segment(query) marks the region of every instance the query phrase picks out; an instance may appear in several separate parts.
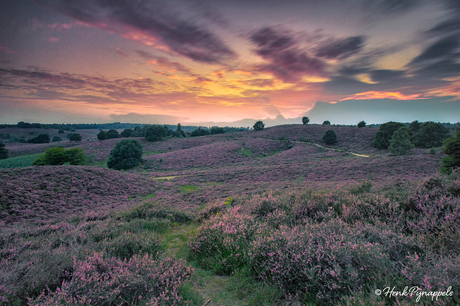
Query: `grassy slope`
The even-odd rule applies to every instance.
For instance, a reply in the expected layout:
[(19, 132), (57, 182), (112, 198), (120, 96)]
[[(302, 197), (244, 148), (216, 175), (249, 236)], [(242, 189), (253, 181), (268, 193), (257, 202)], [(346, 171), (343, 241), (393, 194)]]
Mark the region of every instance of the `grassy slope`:
[[(391, 156), (388, 152), (373, 149), (370, 142), (377, 130), (368, 128), (289, 125), (270, 128), (256, 132), (247, 132), (181, 139), (172, 139), (151, 143), (139, 138), (144, 147), (146, 164), (120, 175), (121, 181), (124, 174), (138, 176), (140, 181), (149, 180), (158, 184), (156, 193), (149, 191), (143, 194), (145, 203), (155, 203), (166, 209), (179, 210), (195, 216), (205, 208), (231, 197), (264, 193), (268, 190), (281, 190), (294, 192), (308, 188), (315, 190), (331, 190), (341, 186), (356, 188), (369, 180), (374, 187), (399, 184), (407, 184), (436, 174), (440, 161), (440, 154), (428, 154), (428, 150), (416, 149), (412, 155), (399, 157)], [(185, 288), (185, 293), (194, 300), (194, 305), (200, 305), (211, 300), (207, 305), (274, 305), (281, 294), (275, 287), (254, 282), (245, 270), (230, 276), (221, 276), (201, 268), (192, 261), (188, 263), (196, 268), (195, 274)], [(167, 253), (187, 260), (189, 239), (196, 233), (200, 223), (179, 223), (173, 221), (168, 230), (157, 233)], [(119, 139), (100, 141), (88, 141), (77, 144), (90, 157), (91, 165), (103, 165), (110, 151)], [(324, 146), (322, 136), (327, 129), (334, 129), (338, 135), (339, 142), (333, 146)], [(31, 151), (21, 144), (13, 155)], [(168, 180), (150, 180), (155, 177), (168, 177)], [(46, 223), (60, 222), (60, 219), (48, 219)], [(348, 152), (366, 155), (370, 157), (352, 155)]]

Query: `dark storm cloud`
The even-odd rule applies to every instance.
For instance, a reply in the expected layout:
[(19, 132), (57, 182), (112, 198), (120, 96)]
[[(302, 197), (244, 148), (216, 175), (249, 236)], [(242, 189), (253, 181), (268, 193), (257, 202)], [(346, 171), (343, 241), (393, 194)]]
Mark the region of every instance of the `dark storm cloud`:
[(460, 45), (460, 35), (453, 35), (441, 39), (436, 42), (425, 49), (420, 55), (413, 59), (409, 65), (419, 64), (427, 61), (439, 59), (452, 56), (457, 56), (455, 53)]
[(321, 46), (317, 51), (316, 56), (325, 58), (330, 59), (341, 59), (349, 57), (354, 54), (358, 53), (364, 47), (365, 37), (361, 36), (353, 36), (355, 37), (350, 37), (343, 39), (336, 40), (331, 42), (328, 42)]
[(438, 61), (428, 65), (424, 66), (414, 72), (416, 75), (422, 77), (433, 79), (441, 79), (446, 77), (455, 76), (460, 76), (460, 63), (454, 61), (450, 59), (446, 59), (444, 60)]
[(374, 70), (368, 72), (373, 82), (384, 82), (396, 79), (402, 77), (405, 73), (404, 71), (398, 70), (393, 70), (382, 69), (378, 70)]
[(322, 60), (312, 57), (305, 52), (301, 50), (293, 37), (288, 32), (284, 32), (278, 29), (266, 27), (259, 30), (250, 36), (251, 42), (256, 45), (255, 52), (269, 63), (257, 66), (256, 71), (272, 73), (277, 77), (287, 82), (294, 82), (300, 80), (303, 75), (323, 75), (326, 65)]
[(86, 0), (69, 1), (63, 0), (55, 0), (51, 2), (43, 0), (39, 0), (40, 3), (53, 8), (71, 17), (88, 23), (97, 25), (103, 23), (109, 23), (107, 30), (118, 32), (122, 32), (127, 30), (119, 29), (119, 25), (130, 27), (147, 33), (153, 37), (161, 39), (170, 49), (195, 61), (209, 63), (216, 63), (226, 59), (235, 57), (235, 53), (223, 43), (220, 39), (211, 32), (189, 19), (182, 19), (176, 14), (166, 9), (168, 2), (154, 2), (142, 0), (136, 0), (132, 1), (124, 0), (98, 0), (94, 1)]
[(343, 76), (355, 76), (363, 73), (367, 73), (369, 70), (369, 68), (359, 67), (348, 66), (344, 66), (337, 70), (338, 74), (339, 74)]

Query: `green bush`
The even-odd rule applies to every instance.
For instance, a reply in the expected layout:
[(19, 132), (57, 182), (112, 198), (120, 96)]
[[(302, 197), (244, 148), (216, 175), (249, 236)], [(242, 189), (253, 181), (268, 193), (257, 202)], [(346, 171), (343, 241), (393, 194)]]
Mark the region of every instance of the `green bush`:
[(404, 126), (404, 127), (399, 128), (393, 135), (390, 141), (390, 144), (388, 148), (391, 153), (398, 155), (404, 155), (409, 154), (411, 150), (416, 147), (410, 142), (410, 132), (409, 128), (408, 128)]
[(372, 143), (373, 147), (380, 149), (388, 149), (390, 142), (391, 138), (396, 131), (400, 128), (405, 126), (404, 124), (397, 122), (393, 122), (392, 121), (382, 124), (379, 130), (376, 134), (374, 138), (372, 139)]
[(424, 122), (418, 131), (413, 137), (412, 141), (415, 146), (423, 148), (440, 147), (445, 139), (449, 136), (449, 130), (440, 123), (430, 122)]
[(323, 136), (323, 140), (326, 144), (331, 145), (337, 143), (337, 135), (335, 131), (333, 130), (328, 130)]
[(108, 168), (112, 168), (117, 170), (124, 169), (129, 169), (134, 167), (138, 165), (142, 160), (142, 147), (141, 143), (137, 140), (131, 139), (126, 139), (117, 143), (114, 149), (110, 152), (110, 156), (107, 164)]
[(457, 129), (455, 136), (446, 139), (443, 144), (443, 153), (449, 155), (442, 159), (441, 172), (451, 174), (453, 169), (460, 167), (460, 125)]
[(28, 139), (27, 142), (30, 143), (50, 143), (50, 138), (49, 134), (41, 134), (33, 138)]
[(253, 125), (253, 129), (256, 131), (261, 130), (263, 130), (265, 125), (264, 124), (262, 121), (258, 121)]
[(80, 141), (82, 140), (82, 136), (80, 134), (76, 133), (70, 133), (69, 132), (68, 137), (71, 142), (74, 141)]
[(112, 129), (108, 131), (105, 136), (105, 139), (107, 139), (120, 138), (121, 137), (118, 131), (114, 129)]
[(8, 150), (5, 148), (5, 144), (1, 141), (0, 142), (0, 159), (7, 159), (9, 156)]
[(127, 138), (131, 136), (131, 135), (134, 131), (131, 129), (125, 129), (125, 131), (124, 129), (120, 135), (122, 137)]
[(145, 138), (149, 141), (159, 141), (163, 139), (163, 138), (167, 136), (168, 129), (166, 126), (152, 125), (153, 126), (148, 126), (145, 131)]
[(62, 138), (58, 136), (54, 136), (52, 140), (52, 142), (57, 142), (62, 141)]
[(106, 138), (106, 136), (107, 132), (102, 130), (97, 134), (97, 139), (100, 140), (105, 140)]
[(31, 164), (36, 165), (62, 165), (66, 163), (73, 165), (84, 165), (86, 162), (86, 157), (82, 149), (77, 148), (69, 149), (67, 150), (61, 147), (50, 148), (46, 149), (45, 153), (38, 156), (36, 160)]

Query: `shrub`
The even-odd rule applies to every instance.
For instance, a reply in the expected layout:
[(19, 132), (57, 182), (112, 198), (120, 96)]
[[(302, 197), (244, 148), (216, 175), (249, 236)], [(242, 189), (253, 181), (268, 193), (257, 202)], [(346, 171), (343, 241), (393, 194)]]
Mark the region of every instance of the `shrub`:
[(411, 150), (415, 147), (410, 141), (410, 132), (409, 128), (408, 128), (404, 126), (404, 127), (399, 128), (393, 135), (390, 141), (390, 144), (388, 148), (391, 153), (398, 155), (404, 155), (409, 154)]
[(5, 145), (1, 140), (0, 143), (0, 159), (5, 159), (9, 157), (9, 155), (8, 151), (5, 147)]
[(145, 138), (149, 141), (159, 141), (166, 137), (168, 129), (166, 126), (152, 125), (153, 126), (148, 126), (145, 130)]
[(211, 133), (208, 130), (204, 129), (203, 130), (200, 126), (199, 128), (194, 130), (195, 131), (192, 131), (190, 136), (193, 137), (195, 137), (208, 135)]
[(98, 140), (105, 140), (106, 138), (107, 131), (106, 133), (106, 131), (102, 131), (102, 129), (97, 135)]
[(103, 242), (103, 246), (109, 256), (115, 257), (121, 260), (129, 259), (136, 255), (142, 255), (149, 254), (153, 258), (157, 258), (160, 251), (162, 251), (160, 240), (151, 233), (147, 234), (126, 232), (116, 238), (110, 240), (106, 240)]
[(253, 129), (256, 131), (261, 130), (263, 130), (265, 125), (264, 124), (262, 121), (258, 121), (253, 125)]
[(50, 143), (50, 138), (49, 134), (45, 133), (47, 134), (41, 134), (33, 138), (27, 140), (28, 143)]
[(105, 136), (105, 139), (109, 139), (120, 138), (120, 135), (118, 131), (114, 129), (112, 129), (108, 131)]
[(307, 117), (303, 117), (302, 119), (302, 123), (303, 125), (307, 125), (309, 122), (309, 118)]
[(58, 132), (59, 133), (63, 134), (64, 132), (64, 130), (63, 129), (59, 129)]
[(211, 128), (210, 133), (213, 134), (221, 134), (225, 133), (225, 129), (221, 127), (219, 127), (215, 126)]
[(52, 140), (52, 142), (57, 142), (62, 141), (62, 138), (58, 136), (54, 136)]
[(430, 122), (425, 122), (420, 128), (418, 132), (414, 135), (412, 141), (416, 147), (426, 148), (437, 147), (441, 146), (444, 139), (446, 139), (449, 135), (449, 130), (440, 123)]
[(337, 143), (337, 135), (335, 131), (333, 130), (328, 130), (323, 136), (323, 140), (326, 144), (331, 145)]
[(400, 128), (405, 126), (404, 124), (397, 122), (393, 122), (392, 121), (382, 124), (379, 130), (376, 134), (374, 138), (372, 139), (372, 143), (373, 147), (380, 149), (387, 149), (390, 144), (391, 137), (392, 137), (394, 132), (395, 132)]
[(366, 122), (364, 121), (360, 121), (357, 126), (360, 128), (362, 128), (366, 126)]
[(332, 124), (330, 122), (330, 121), (327, 120), (323, 122), (323, 126)]
[(75, 148), (67, 150), (61, 147), (50, 148), (46, 149), (45, 153), (38, 156), (36, 160), (31, 164), (36, 165), (62, 165), (66, 163), (70, 163), (72, 165), (84, 165), (86, 162), (86, 158), (83, 149)]
[(413, 120), (409, 126), (410, 129), (413, 134), (414, 132), (414, 134), (418, 132), (420, 128), (420, 124), (418, 120), (415, 120), (414, 122)]
[(168, 258), (160, 260), (155, 260), (147, 254), (143, 256), (134, 255), (129, 261), (122, 261), (116, 258), (103, 258), (102, 254), (96, 254), (84, 261), (74, 260), (72, 276), (71, 280), (62, 282), (62, 286), (54, 292), (43, 293), (33, 301), (34, 305), (122, 305), (178, 305), (182, 302), (181, 291), (183, 281), (192, 275), (193, 270), (187, 267), (184, 261)]
[(131, 139), (127, 139), (121, 141), (117, 143), (114, 149), (110, 152), (110, 156), (107, 164), (108, 168), (112, 168), (117, 170), (124, 169), (129, 169), (134, 167), (138, 165), (142, 160), (142, 147), (141, 143), (137, 140)]
[(460, 125), (457, 129), (455, 136), (446, 139), (443, 144), (443, 153), (449, 155), (442, 159), (441, 172), (445, 173), (450, 174), (452, 173), (453, 169), (460, 167)]
[(82, 136), (80, 134), (76, 133), (69, 133), (68, 136), (69, 140), (72, 141), (80, 141), (82, 140)]

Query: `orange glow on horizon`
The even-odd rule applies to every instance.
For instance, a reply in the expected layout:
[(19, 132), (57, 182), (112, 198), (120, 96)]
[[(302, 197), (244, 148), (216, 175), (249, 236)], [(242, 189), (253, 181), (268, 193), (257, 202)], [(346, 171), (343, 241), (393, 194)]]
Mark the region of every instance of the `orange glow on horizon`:
[(340, 100), (340, 101), (349, 100), (359, 100), (380, 99), (389, 99), (404, 100), (408, 100), (425, 99), (427, 98), (421, 97), (421, 94), (406, 95), (399, 92), (383, 92), (373, 91), (370, 91), (366, 92), (358, 93)]

